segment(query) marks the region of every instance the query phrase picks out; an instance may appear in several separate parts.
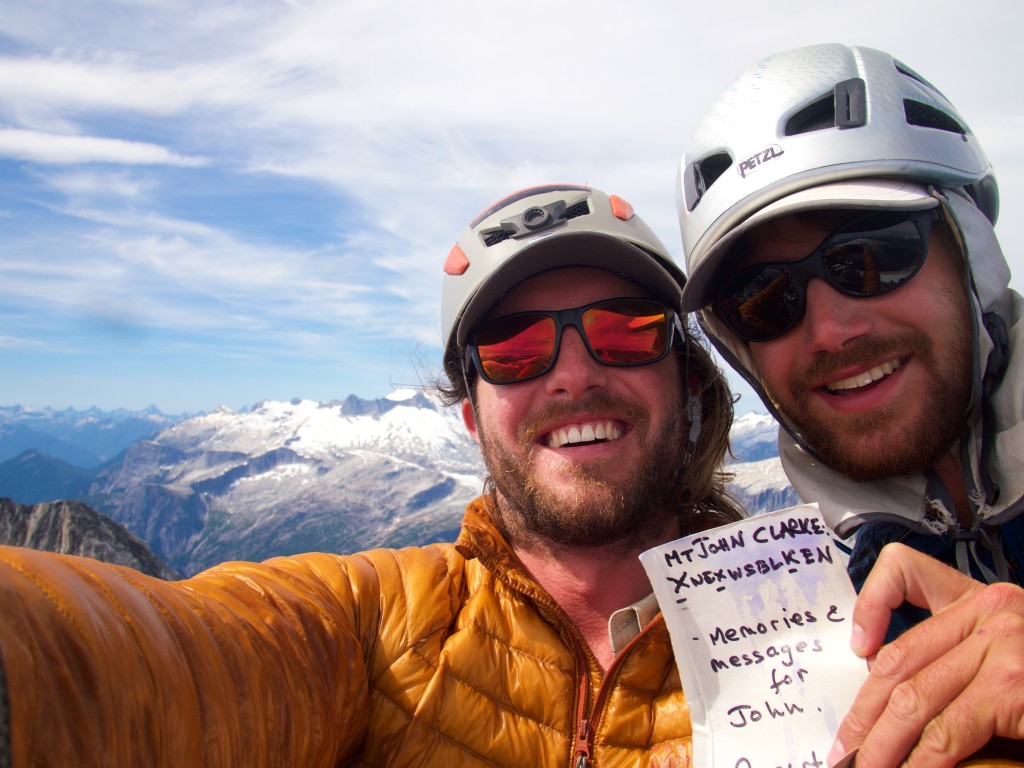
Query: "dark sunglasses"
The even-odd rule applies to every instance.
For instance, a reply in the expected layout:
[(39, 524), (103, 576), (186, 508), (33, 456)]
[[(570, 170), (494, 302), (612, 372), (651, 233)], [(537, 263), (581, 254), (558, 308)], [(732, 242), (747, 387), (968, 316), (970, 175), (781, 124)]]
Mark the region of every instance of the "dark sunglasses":
[(712, 310), (735, 334), (748, 341), (766, 341), (782, 335), (794, 327), (805, 314), (807, 282), (813, 277), (820, 278), (839, 291), (852, 297), (873, 297), (892, 291), (910, 280), (924, 263), (932, 223), (940, 216), (939, 208), (914, 212), (884, 211), (858, 216), (835, 230), (808, 256), (796, 262), (764, 262), (741, 270), (727, 280), (712, 301)]
[(669, 353), (679, 321), (674, 312), (656, 301), (633, 298), (617, 298), (559, 311), (535, 311), (512, 314), (489, 321), (473, 333), (467, 346), (467, 365), (472, 362), (485, 380), (493, 384), (517, 383), (541, 376), (550, 370), (556, 362), (563, 330), (567, 326), (573, 326), (580, 333), (591, 356), (600, 363), (609, 366), (633, 366), (649, 364), (663, 359)]

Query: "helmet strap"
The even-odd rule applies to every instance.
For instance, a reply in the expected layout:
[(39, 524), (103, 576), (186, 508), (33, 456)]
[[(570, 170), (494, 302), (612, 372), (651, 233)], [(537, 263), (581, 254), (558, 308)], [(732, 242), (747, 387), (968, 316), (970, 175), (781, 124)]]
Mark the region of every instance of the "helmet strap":
[(684, 379), (687, 388), (686, 395), (686, 413), (689, 425), (686, 453), (690, 458), (695, 455), (702, 424), (702, 407), (700, 399), (700, 382), (697, 374), (690, 374), (690, 367), (691, 354), (690, 345), (690, 337), (677, 314), (675, 317), (677, 328), (683, 338), (685, 359)]
[(472, 384), (470, 380), (469, 369), (472, 363), (468, 356), (464, 356), (460, 368), (465, 388), (466, 398), (469, 402), (475, 418), (479, 421), (479, 414), (473, 396), (473, 391)]

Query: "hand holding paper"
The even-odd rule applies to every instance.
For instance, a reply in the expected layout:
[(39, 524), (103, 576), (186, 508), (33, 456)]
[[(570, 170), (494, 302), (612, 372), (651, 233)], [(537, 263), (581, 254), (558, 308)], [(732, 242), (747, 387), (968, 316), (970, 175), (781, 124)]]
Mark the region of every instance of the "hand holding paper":
[[(1024, 739), (1024, 590), (1013, 584), (984, 585), (927, 556), (897, 543), (884, 548), (859, 597), (852, 621), (860, 628), (854, 635), (857, 652), (874, 659), (869, 677), (859, 693), (839, 731), (837, 755), (851, 747), (859, 747), (857, 768), (891, 768), (902, 765), (948, 768), (984, 747), (993, 736), (1016, 740)], [(932, 611), (933, 616), (907, 632), (879, 652), (892, 610), (906, 600)], [(992, 753), (1024, 759), (1024, 744), (1007, 740)]]

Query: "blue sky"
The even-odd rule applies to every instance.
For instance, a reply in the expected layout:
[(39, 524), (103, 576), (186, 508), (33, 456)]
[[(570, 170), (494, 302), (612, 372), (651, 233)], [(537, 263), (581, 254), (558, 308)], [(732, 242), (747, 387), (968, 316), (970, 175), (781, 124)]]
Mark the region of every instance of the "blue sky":
[[(441, 264), (460, 230), (477, 212), (514, 189), (546, 182), (587, 182), (631, 201), (678, 258), (681, 254), (674, 207), (676, 163), (698, 115), (740, 70), (763, 55), (798, 45), (835, 41), (887, 49), (936, 84), (962, 111), (994, 163), (1002, 192), (1002, 217), (997, 229), (1014, 271), (1013, 287), (1024, 288), (1024, 155), (1019, 137), (1024, 127), (1017, 34), (1024, 10), (1015, 0), (892, 2), (693, 3), (668, 0), (555, 4), (533, 0), (354, 1), (347, 0), (2, 0), (0, 39), (0, 405), (161, 409), (173, 413), (244, 407), (265, 399), (375, 397), (425, 381), (439, 366)], [(752, 393), (732, 377), (743, 397), (737, 411), (761, 410)]]

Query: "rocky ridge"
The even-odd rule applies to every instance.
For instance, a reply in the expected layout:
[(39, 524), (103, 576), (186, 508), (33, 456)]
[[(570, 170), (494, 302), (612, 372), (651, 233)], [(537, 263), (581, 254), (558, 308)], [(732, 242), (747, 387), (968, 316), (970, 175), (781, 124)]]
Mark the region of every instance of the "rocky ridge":
[(147, 574), (165, 579), (176, 579), (179, 575), (151, 552), (145, 543), (109, 518), (79, 502), (61, 501), (28, 506), (19, 504), (7, 498), (0, 498), (0, 544), (25, 547), (92, 558), (106, 562), (128, 566)]

